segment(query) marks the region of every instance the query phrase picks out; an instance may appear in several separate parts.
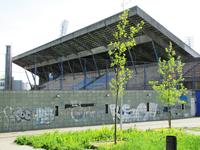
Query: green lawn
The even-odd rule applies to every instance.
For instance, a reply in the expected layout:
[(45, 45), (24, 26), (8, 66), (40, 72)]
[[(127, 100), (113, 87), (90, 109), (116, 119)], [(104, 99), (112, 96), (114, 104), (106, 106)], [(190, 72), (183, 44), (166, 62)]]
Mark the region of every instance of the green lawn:
[(89, 130), (77, 132), (67, 132), (63, 133), (57, 132), (51, 133), (47, 133), (37, 136), (20, 136), (14, 141), (18, 144), (23, 145), (30, 145), (36, 148), (42, 148), (50, 150), (76, 150), (93, 149), (96, 147), (101, 150), (165, 150), (166, 140), (166, 135), (172, 135), (177, 136), (178, 150), (200, 150), (200, 136), (197, 136), (190, 134), (185, 133), (184, 130), (179, 129), (175, 129), (167, 130), (169, 129), (151, 130), (143, 131), (134, 129), (130, 129), (118, 132), (118, 144), (116, 145), (113, 144), (113, 130), (107, 128), (103, 128), (98, 130)]
[(200, 132), (200, 127), (192, 127), (188, 128), (184, 128), (187, 130), (195, 131)]

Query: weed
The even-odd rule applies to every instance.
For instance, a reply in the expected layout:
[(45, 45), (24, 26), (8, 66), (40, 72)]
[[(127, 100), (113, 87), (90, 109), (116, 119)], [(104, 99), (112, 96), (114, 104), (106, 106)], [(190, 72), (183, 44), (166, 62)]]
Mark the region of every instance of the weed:
[(165, 149), (166, 139), (166, 135), (172, 135), (177, 137), (177, 146), (178, 150), (200, 150), (200, 136), (185, 133), (183, 129), (167, 129), (151, 130), (143, 131), (135, 129), (131, 129), (119, 131), (117, 135), (119, 141), (117, 145), (112, 144), (111, 141), (113, 141), (113, 129), (105, 128), (106, 127), (96, 130), (90, 130), (75, 132), (68, 132), (62, 133), (58, 132), (50, 133), (46, 133), (42, 135), (36, 136), (20, 136), (14, 141), (18, 144), (23, 145), (30, 145), (36, 148), (42, 148), (50, 150), (78, 150), (91, 149), (97, 146), (99, 150), (156, 150)]

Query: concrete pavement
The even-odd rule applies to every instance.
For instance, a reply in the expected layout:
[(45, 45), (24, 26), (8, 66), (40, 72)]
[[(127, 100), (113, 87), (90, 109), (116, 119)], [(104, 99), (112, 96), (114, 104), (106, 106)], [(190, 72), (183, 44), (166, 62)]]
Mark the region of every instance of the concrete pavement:
[[(34, 135), (41, 134), (47, 132), (52, 132), (57, 131), (62, 132), (73, 131), (77, 131), (91, 129), (97, 129), (102, 127), (102, 125), (100, 126), (93, 126), (81, 127), (63, 128), (52, 129), (40, 130), (17, 132), (4, 133), (0, 133), (0, 150), (33, 150), (33, 148), (29, 146), (20, 146), (13, 143), (16, 137), (22, 135)], [(164, 121), (153, 121), (145, 122), (129, 123), (123, 124), (123, 128), (126, 129), (135, 127), (136, 128), (144, 130), (149, 129), (163, 128), (168, 127), (168, 123), (165, 119)], [(196, 118), (190, 118), (184, 119), (172, 120), (172, 127), (182, 127), (180, 128), (200, 127), (200, 118)], [(114, 125), (103, 125), (107, 127), (111, 127)]]

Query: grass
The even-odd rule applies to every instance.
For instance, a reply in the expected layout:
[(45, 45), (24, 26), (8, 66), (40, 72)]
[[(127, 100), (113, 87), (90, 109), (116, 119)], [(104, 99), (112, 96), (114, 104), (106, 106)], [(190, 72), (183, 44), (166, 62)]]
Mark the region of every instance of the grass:
[(195, 132), (200, 132), (200, 127), (191, 127), (189, 128), (185, 128), (186, 130), (197, 131)]
[(88, 149), (109, 150), (164, 150), (166, 143), (166, 135), (173, 135), (177, 137), (177, 143), (178, 150), (200, 150), (200, 136), (197, 136), (190, 134), (185, 133), (184, 130), (178, 129), (170, 129), (151, 130), (143, 131), (134, 129), (130, 129), (121, 131), (119, 131), (117, 135), (119, 140), (117, 145), (113, 144), (113, 129), (104, 128), (96, 130), (90, 130), (75, 132), (67, 132), (63, 133), (57, 132), (51, 133), (47, 133), (37, 136), (20, 136), (14, 141), (18, 144), (23, 145), (29, 145), (35, 148), (42, 148), (50, 150), (81, 150)]

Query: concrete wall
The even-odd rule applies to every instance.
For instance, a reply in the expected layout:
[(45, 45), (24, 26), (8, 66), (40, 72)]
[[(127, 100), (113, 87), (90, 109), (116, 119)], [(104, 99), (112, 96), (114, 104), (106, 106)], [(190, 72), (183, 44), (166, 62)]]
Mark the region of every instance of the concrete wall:
[[(17, 131), (51, 128), (68, 127), (73, 126), (81, 126), (101, 124), (106, 124), (113, 123), (114, 100), (110, 94), (106, 91), (28, 91), (6, 92), (0, 91), (0, 132)], [(123, 112), (123, 118), (124, 122), (130, 122), (152, 120), (159, 120), (167, 118), (167, 112), (165, 107), (160, 103), (156, 100), (156, 96), (154, 92), (150, 91), (127, 91), (125, 96), (123, 100), (124, 104), (122, 108)], [(173, 118), (191, 117), (190, 110), (191, 106), (190, 101), (191, 95), (190, 93), (188, 97), (188, 101), (183, 110), (181, 105), (177, 105), (173, 107)], [(148, 112), (147, 109), (148, 105), (149, 107)]]

